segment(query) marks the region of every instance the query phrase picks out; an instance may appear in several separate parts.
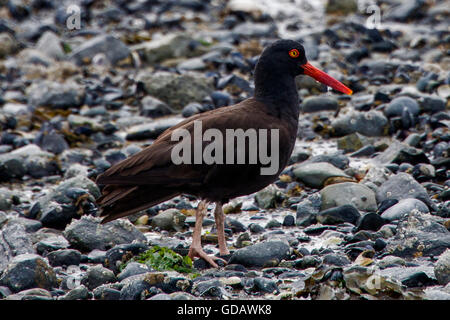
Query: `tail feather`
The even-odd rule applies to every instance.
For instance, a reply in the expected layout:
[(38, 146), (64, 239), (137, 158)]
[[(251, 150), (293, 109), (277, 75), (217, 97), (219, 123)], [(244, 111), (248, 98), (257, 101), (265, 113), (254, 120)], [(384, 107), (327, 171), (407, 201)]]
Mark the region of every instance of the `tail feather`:
[(101, 210), (101, 216), (105, 216), (101, 223), (105, 223), (149, 208), (159, 203), (170, 199), (180, 194), (178, 191), (172, 189), (162, 188), (156, 188), (153, 186), (128, 186), (130, 187), (108, 185), (108, 189), (103, 191), (104, 195), (98, 200)]

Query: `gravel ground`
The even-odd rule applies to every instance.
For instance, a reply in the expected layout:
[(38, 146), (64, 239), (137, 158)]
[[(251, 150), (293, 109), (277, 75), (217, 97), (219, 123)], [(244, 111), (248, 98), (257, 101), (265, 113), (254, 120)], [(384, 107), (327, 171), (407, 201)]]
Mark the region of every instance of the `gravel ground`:
[[(450, 299), (450, 181), (449, 162), (450, 132), (450, 60), (449, 1), (361, 1), (359, 7), (355, 0), (306, 1), (198, 0), (150, 1), (83, 1), (10, 0), (0, 2), (0, 299), (72, 300), (77, 299), (116, 300), (161, 299)], [(195, 221), (193, 214), (199, 200), (186, 196), (178, 197), (132, 216), (101, 225), (95, 200), (102, 193), (94, 182), (97, 175), (151, 143), (161, 132), (191, 115), (242, 101), (253, 94), (253, 68), (264, 46), (281, 37), (302, 41), (309, 61), (353, 89), (352, 97), (339, 94), (305, 76), (297, 77), (301, 112), (296, 146), (289, 165), (275, 183), (254, 194), (234, 199), (225, 206), (227, 244), (231, 251), (227, 264), (215, 269), (196, 259), (190, 272), (159, 269), (138, 259), (142, 253), (157, 246), (167, 248), (183, 256), (187, 254)], [(208, 254), (218, 254), (212, 204), (204, 223), (203, 245)]]

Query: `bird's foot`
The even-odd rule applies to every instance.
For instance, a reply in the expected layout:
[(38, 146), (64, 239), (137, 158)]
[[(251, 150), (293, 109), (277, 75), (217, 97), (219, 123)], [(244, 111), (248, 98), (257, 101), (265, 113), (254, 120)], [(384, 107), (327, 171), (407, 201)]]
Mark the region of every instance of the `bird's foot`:
[(213, 261), (215, 260), (219, 260), (226, 264), (228, 263), (223, 259), (219, 257), (211, 256), (207, 255), (200, 246), (199, 248), (196, 247), (192, 247), (191, 245), (188, 255), (192, 260), (196, 257), (203, 259), (211, 265), (212, 267), (217, 268), (219, 267), (216, 262)]

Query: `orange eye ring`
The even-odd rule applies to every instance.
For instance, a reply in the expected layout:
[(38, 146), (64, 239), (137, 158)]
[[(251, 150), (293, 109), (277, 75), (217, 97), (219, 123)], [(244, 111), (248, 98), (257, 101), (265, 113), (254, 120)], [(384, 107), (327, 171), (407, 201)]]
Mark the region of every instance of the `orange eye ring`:
[(297, 49), (293, 49), (289, 51), (289, 53), (290, 57), (295, 58), (297, 58), (299, 55), (299, 51)]

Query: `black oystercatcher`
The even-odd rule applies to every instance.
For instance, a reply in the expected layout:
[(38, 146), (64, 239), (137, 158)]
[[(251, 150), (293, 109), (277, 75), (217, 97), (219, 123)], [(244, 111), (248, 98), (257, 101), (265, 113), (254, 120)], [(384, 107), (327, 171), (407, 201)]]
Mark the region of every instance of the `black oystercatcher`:
[[(288, 162), (296, 140), (299, 112), (299, 101), (294, 78), (301, 74), (307, 75), (343, 93), (352, 94), (351, 90), (338, 81), (309, 64), (306, 59), (303, 46), (298, 42), (290, 40), (280, 40), (265, 48), (255, 68), (255, 96), (235, 105), (221, 108), (195, 115), (162, 133), (151, 145), (140, 152), (111, 167), (97, 178), (97, 183), (105, 186), (98, 201), (102, 209), (103, 223), (138, 212), (182, 194), (191, 194), (201, 199), (196, 212), (196, 221), (189, 256), (203, 258), (213, 266), (218, 267), (214, 261), (221, 258), (208, 256), (203, 250), (201, 244), (201, 233), (202, 223), (209, 202), (216, 202), (214, 213), (217, 228), (220, 256), (229, 254), (224, 234), (224, 215), (221, 206), (232, 198), (256, 192), (275, 181)], [(249, 133), (243, 145), (237, 142), (232, 144), (223, 143), (223, 150), (215, 150), (209, 154), (218, 161), (198, 161), (198, 157), (217, 137), (208, 139), (200, 138), (200, 146), (195, 136), (197, 124), (201, 124), (200, 135), (210, 129), (214, 129), (225, 137), (228, 129), (267, 133), (267, 138), (270, 142), (259, 137), (258, 143), (251, 143)], [(194, 136), (188, 143), (189, 148), (180, 153), (187, 162), (174, 161), (173, 151), (180, 142), (172, 137), (177, 130)], [(272, 165), (273, 172), (262, 170), (268, 167), (267, 161), (260, 157), (254, 158), (250, 156), (250, 148), (260, 154), (278, 153), (272, 159), (277, 162)], [(224, 159), (231, 145), (231, 159), (222, 160), (218, 156), (222, 153)], [(238, 159), (243, 153), (245, 158)], [(190, 155), (183, 154), (192, 151)]]

